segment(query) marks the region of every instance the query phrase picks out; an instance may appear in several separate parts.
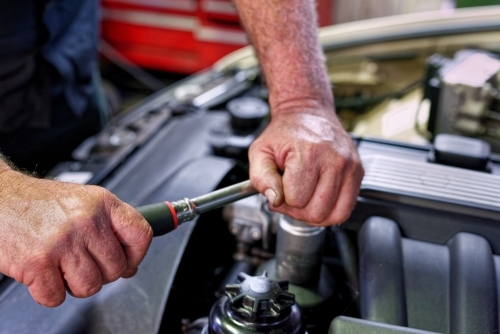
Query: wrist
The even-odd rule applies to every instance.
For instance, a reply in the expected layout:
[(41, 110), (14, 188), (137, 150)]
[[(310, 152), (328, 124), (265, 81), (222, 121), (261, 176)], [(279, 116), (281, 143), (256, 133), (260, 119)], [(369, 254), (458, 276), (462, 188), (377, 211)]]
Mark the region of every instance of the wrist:
[(332, 90), (325, 74), (324, 77), (317, 75), (314, 77), (301, 76), (301, 79), (297, 80), (290, 79), (288, 84), (277, 87), (272, 87), (276, 89), (270, 89), (270, 95), (269, 102), (273, 116), (282, 113), (287, 113), (291, 110), (309, 109), (327, 111), (334, 111), (334, 99)]
[[(332, 108), (334, 99), (331, 85), (322, 58), (318, 55), (315, 57), (311, 56), (312, 59), (300, 59), (300, 56), (305, 57), (299, 53), (293, 57), (294, 61), (289, 61), (281, 59), (278, 66), (268, 68), (264, 72), (269, 89), (269, 102), (272, 109), (280, 110), (285, 109), (303, 104), (307, 106), (314, 104), (320, 107)], [(267, 66), (263, 64), (264, 69)]]
[(308, 114), (320, 116), (331, 116), (335, 115), (335, 110), (333, 100), (325, 99), (321, 99), (310, 97), (301, 97), (282, 101), (271, 106), (272, 114), (273, 117), (277, 117), (282, 115), (299, 114)]

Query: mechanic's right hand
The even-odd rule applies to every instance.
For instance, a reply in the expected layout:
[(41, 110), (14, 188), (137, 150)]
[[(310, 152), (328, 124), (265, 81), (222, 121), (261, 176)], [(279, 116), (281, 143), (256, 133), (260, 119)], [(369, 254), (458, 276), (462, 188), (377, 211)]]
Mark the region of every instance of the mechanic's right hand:
[(66, 288), (73, 296), (81, 298), (90, 296), (98, 292), (104, 284), (114, 281), (121, 277), (128, 278), (135, 274), (152, 240), (152, 230), (149, 225), (135, 209), (120, 200), (105, 189), (95, 186), (86, 186), (34, 178), (7, 168), (0, 172), (0, 272), (27, 285), (32, 296), (38, 303), (48, 307), (56, 307), (65, 300)]

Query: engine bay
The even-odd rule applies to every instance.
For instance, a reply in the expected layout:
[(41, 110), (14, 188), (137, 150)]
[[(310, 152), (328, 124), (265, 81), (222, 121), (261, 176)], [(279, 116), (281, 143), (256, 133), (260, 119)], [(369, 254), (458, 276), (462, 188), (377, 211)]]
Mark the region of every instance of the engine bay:
[[(97, 295), (83, 300), (68, 298), (60, 308), (46, 309), (33, 302), (25, 287), (7, 278), (0, 280), (0, 331), (63, 333), (180, 333), (184, 334), (245, 333), (493, 333), (499, 331), (500, 269), (500, 166), (498, 125), (500, 109), (500, 45), (497, 31), (472, 31), (466, 33), (417, 37), (406, 40), (378, 40), (368, 45), (333, 46), (324, 38), (326, 59), (339, 117), (351, 133), (366, 171), (355, 209), (346, 224), (325, 228), (313, 227), (269, 210), (264, 196), (256, 195), (202, 215), (166, 236), (155, 238), (136, 276), (107, 285)], [(60, 163), (48, 177), (103, 186), (133, 206), (200, 195), (248, 179), (248, 148), (270, 121), (267, 87), (252, 53), (241, 54), (159, 92), (123, 113), (99, 134), (86, 140), (73, 154), (74, 161)]]

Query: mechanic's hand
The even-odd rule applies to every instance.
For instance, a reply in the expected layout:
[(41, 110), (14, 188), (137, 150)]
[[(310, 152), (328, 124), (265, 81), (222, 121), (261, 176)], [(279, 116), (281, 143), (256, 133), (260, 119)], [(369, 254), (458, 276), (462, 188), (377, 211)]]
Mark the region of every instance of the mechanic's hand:
[(136, 210), (121, 201), (105, 189), (94, 186), (85, 186), (48, 180), (37, 179), (9, 169), (0, 173), (0, 272), (27, 285), (32, 296), (37, 302), (48, 307), (58, 306), (64, 301), (67, 288), (73, 296), (81, 298), (90, 296), (98, 292), (104, 284), (114, 281), (121, 277), (131, 277), (137, 272), (139, 264), (144, 257), (152, 239), (152, 231), (149, 225)]
[(249, 152), (250, 166), (250, 176), (253, 186), (268, 198), (270, 209), (293, 217), (313, 225), (324, 226), (341, 223), (348, 219), (355, 204), (364, 172), (353, 142), (340, 123), (332, 108), (309, 108), (294, 109), (279, 112), (273, 111), (273, 117), (268, 127), (252, 145)]

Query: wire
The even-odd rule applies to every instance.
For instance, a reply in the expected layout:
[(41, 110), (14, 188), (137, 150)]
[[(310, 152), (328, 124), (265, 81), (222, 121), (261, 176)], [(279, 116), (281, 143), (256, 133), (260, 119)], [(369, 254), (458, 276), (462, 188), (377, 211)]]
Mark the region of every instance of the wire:
[(420, 79), (398, 91), (392, 92), (385, 94), (368, 98), (360, 98), (360, 97), (344, 99), (336, 99), (335, 104), (336, 108), (354, 109), (358, 109), (363, 108), (367, 106), (381, 102), (386, 99), (391, 98), (400, 98), (410, 91), (416, 88), (422, 84), (422, 79)]

